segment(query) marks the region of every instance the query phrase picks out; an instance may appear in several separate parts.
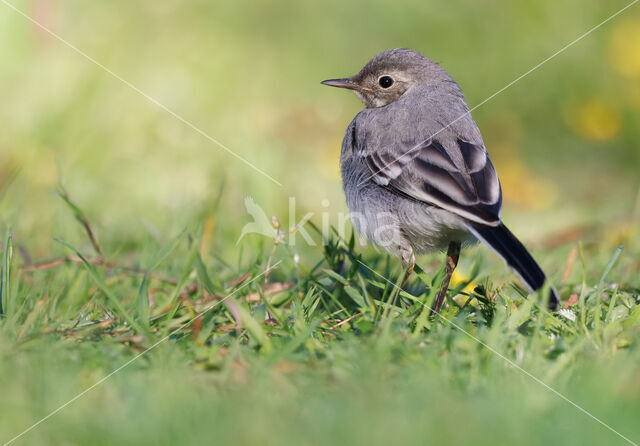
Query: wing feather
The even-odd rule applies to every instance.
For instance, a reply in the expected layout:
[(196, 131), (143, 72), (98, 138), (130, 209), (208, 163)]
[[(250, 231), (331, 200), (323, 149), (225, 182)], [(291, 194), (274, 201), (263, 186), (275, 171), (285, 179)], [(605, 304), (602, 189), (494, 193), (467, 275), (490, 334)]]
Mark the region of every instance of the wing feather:
[(372, 179), (379, 185), (393, 189), (413, 199), (441, 207), (473, 221), (494, 226), (500, 223), (499, 216), (502, 198), (500, 184), (495, 170), (483, 145), (474, 143), (458, 138), (455, 142), (445, 146), (443, 142), (435, 139), (430, 139), (407, 150), (406, 146), (368, 152), (360, 152), (372, 173)]

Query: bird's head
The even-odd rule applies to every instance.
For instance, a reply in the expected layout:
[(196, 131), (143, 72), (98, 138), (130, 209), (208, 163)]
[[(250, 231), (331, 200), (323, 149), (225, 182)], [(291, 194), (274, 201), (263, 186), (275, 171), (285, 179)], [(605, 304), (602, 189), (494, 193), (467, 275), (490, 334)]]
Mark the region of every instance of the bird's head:
[(346, 78), (325, 80), (321, 84), (353, 90), (364, 103), (367, 108), (375, 108), (387, 105), (397, 100), (416, 86), (427, 86), (437, 84), (450, 78), (444, 69), (437, 64), (421, 54), (411, 50), (402, 48), (383, 51), (372, 58), (356, 75)]

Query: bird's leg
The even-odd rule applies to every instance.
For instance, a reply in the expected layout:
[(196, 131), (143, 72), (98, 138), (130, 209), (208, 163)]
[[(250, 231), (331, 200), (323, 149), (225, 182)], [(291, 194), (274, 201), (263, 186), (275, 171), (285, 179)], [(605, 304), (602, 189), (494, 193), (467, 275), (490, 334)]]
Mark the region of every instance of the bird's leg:
[(407, 269), (406, 270), (401, 287), (404, 287), (409, 277), (412, 273), (414, 269), (415, 265), (415, 256), (412, 248), (408, 246), (408, 248), (401, 251), (402, 263), (403, 269)]
[(449, 286), (452, 275), (458, 263), (461, 245), (460, 241), (451, 241), (448, 246), (445, 270), (445, 276), (431, 312), (431, 314), (438, 314), (444, 302), (445, 296)]

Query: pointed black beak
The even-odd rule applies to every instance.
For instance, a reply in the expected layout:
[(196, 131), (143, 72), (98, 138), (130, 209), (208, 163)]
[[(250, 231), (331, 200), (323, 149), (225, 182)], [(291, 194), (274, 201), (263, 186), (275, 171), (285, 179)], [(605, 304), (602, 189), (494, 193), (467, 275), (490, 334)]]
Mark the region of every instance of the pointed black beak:
[(334, 87), (343, 88), (354, 90), (360, 89), (360, 85), (348, 78), (344, 78), (342, 79), (331, 79), (322, 81), (321, 84), (322, 84)]

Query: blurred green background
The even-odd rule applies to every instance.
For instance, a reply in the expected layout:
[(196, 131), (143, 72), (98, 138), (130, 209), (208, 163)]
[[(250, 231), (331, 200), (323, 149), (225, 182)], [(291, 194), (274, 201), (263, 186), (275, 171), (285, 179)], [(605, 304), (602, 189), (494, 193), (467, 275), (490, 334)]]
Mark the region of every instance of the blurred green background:
[[(81, 265), (69, 265), (32, 275), (15, 266), (70, 253), (53, 238), (66, 240), (87, 254), (92, 248), (66, 205), (54, 193), (60, 180), (91, 222), (108, 258), (139, 266), (187, 226), (205, 220), (203, 255), (221, 289), (245, 272), (263, 268), (272, 241), (251, 234), (236, 245), (243, 225), (251, 220), (243, 202), (248, 196), (287, 225), (289, 198), (295, 196), (297, 221), (308, 211), (319, 226), (324, 211), (332, 224), (345, 209), (337, 161), (344, 129), (362, 106), (354, 95), (319, 85), (323, 79), (354, 74), (378, 51), (409, 46), (443, 65), (460, 84), (472, 108), (628, 4), (628, 0), (553, 0), (309, 1), (160, 1), (0, 0), (0, 236), (14, 229), (13, 314), (0, 332), (0, 432), (6, 441), (131, 358), (145, 344), (115, 331), (74, 328), (76, 323), (111, 317), (105, 300)], [(411, 336), (406, 319), (398, 318), (386, 333), (389, 343), (380, 347), (378, 333), (361, 337), (356, 327), (329, 337), (327, 328), (309, 328), (306, 334), (274, 326), (272, 356), (260, 351), (251, 332), (247, 346), (224, 331), (213, 344), (189, 336), (167, 342), (24, 437), (23, 444), (201, 444), (216, 441), (237, 444), (425, 443), (452, 444), (610, 444), (621, 439), (453, 328), (435, 321), (427, 332)], [(465, 327), (608, 422), (637, 439), (638, 392), (637, 270), (640, 259), (640, 7), (638, 3), (473, 112), (504, 186), (504, 221), (531, 246), (557, 282), (563, 272), (563, 297), (588, 291), (588, 326), (555, 339), (530, 305), (519, 313), (510, 287), (502, 288), (511, 306), (500, 303), (494, 326), (464, 320)], [(283, 183), (275, 184), (9, 7), (7, 1), (111, 71)], [(619, 242), (626, 248), (608, 280), (622, 285), (618, 303), (629, 317), (623, 330), (611, 309), (600, 326), (601, 290), (594, 287)], [(135, 304), (140, 276), (124, 278), (105, 267), (104, 275), (130, 309)], [(513, 279), (489, 251), (480, 247), (475, 257), (463, 255), (461, 270), (484, 258), (483, 271), (500, 271), (499, 284)], [(177, 279), (187, 255), (183, 245), (161, 273)], [(278, 280), (303, 282), (297, 263), (286, 257), (287, 271), (274, 273)], [(323, 249), (299, 244), (302, 265), (311, 268)], [(435, 256), (421, 263), (434, 275), (442, 260)], [(583, 240), (587, 258), (581, 275), (577, 244)], [(213, 322), (234, 320), (222, 309)], [(264, 307), (254, 312), (264, 320)]]
[[(288, 196), (296, 197), (299, 217), (310, 209), (319, 225), (322, 199), (329, 199), (331, 216), (344, 209), (338, 166), (339, 148), (345, 127), (362, 106), (355, 96), (319, 85), (322, 79), (356, 73), (373, 54), (390, 47), (410, 47), (441, 63), (461, 85), (471, 108), (627, 4), (622, 1), (518, 1), (312, 2), (264, 1), (240, 2), (182, 1), (97, 2), (35, 0), (17, 1), (14, 5), (109, 69), (277, 179), (283, 186), (274, 184), (2, 3), (0, 10), (0, 53), (2, 57), (0, 92), (0, 183), (2, 224), (14, 226), (19, 242), (35, 256), (47, 256), (60, 249), (52, 240), (52, 234), (76, 242), (82, 240), (61, 202), (50, 195), (59, 178), (57, 162), (72, 196), (92, 218), (105, 245), (122, 250), (144, 233), (173, 234), (196, 216), (206, 215), (224, 183), (217, 250), (234, 249), (242, 224), (249, 221), (242, 200), (251, 195), (268, 213), (287, 221)], [(503, 183), (506, 221), (529, 241), (578, 225), (615, 221), (608, 234), (614, 236), (634, 212), (638, 195), (640, 160), (640, 8), (634, 6), (473, 112)]]

